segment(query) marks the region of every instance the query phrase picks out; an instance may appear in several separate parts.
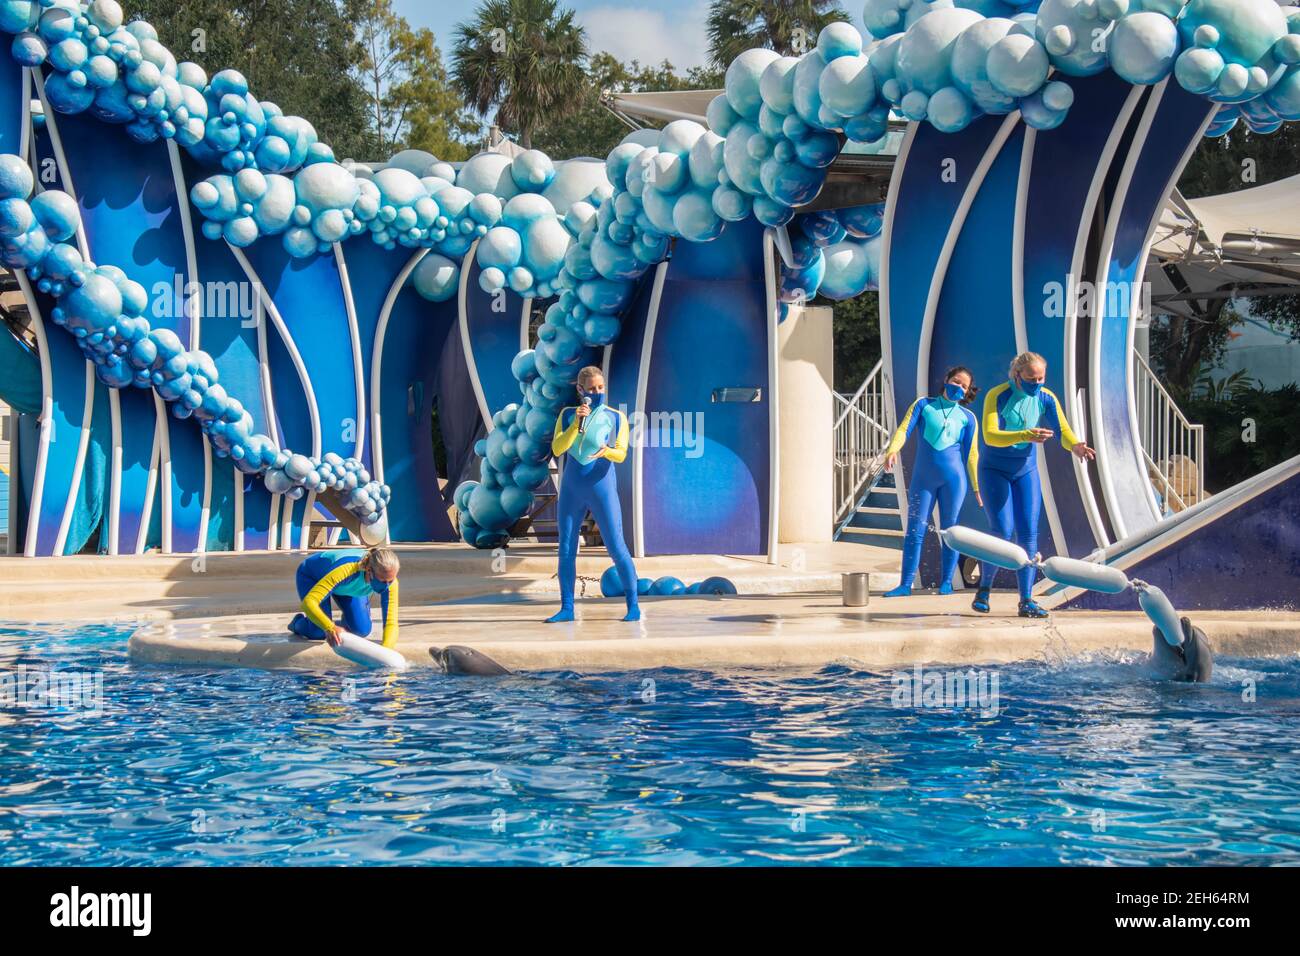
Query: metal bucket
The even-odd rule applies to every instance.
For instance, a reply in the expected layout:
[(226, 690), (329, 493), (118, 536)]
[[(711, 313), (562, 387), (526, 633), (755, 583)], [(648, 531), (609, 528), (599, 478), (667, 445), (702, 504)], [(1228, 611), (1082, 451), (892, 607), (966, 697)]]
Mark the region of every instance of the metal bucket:
[(842, 597), (843, 605), (847, 607), (863, 607), (869, 605), (869, 574), (865, 572), (850, 572), (842, 574)]

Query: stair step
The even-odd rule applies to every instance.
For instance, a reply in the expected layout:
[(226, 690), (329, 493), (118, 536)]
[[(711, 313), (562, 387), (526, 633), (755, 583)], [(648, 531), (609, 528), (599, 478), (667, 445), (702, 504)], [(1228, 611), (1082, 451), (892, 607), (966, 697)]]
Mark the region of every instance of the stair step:
[(891, 509), (896, 512), (898, 508), (898, 498), (896, 489), (891, 488), (883, 490), (877, 489), (868, 494), (859, 507), (886, 509)]
[(847, 528), (895, 531), (901, 532), (901, 520), (897, 510), (885, 509), (871, 509), (859, 508), (852, 517)]
[(846, 526), (843, 530), (838, 540), (845, 542), (859, 543), (894, 550), (902, 550), (904, 534), (902, 530), (862, 528)]

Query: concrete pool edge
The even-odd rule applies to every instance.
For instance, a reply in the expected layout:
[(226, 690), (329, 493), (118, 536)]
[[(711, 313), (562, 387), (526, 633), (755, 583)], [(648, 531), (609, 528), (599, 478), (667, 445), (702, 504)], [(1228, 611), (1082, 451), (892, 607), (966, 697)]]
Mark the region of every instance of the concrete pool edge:
[[(582, 637), (583, 626), (565, 628), (547, 636), (501, 637), (499, 625), (404, 635), (397, 648), (414, 668), (435, 667), (428, 650), (454, 644), (472, 647), (512, 670), (599, 672), (677, 667), (693, 669), (814, 667), (845, 661), (873, 669), (925, 664), (944, 665), (1004, 664), (1020, 661), (1061, 661), (1086, 655), (1151, 650), (1151, 625), (1142, 615), (1061, 613), (1046, 621), (966, 617), (901, 624), (875, 621), (864, 611), (858, 628), (845, 627), (843, 612), (829, 629), (824, 617), (783, 619), (781, 627), (739, 625), (727, 634), (653, 634), (637, 624), (620, 624), (613, 618), (598, 621), (598, 636)], [(133, 663), (284, 669), (347, 673), (360, 670), (321, 643), (298, 641), (257, 621), (230, 619), (155, 623), (137, 629), (128, 642)], [(1300, 653), (1300, 616), (1263, 614), (1200, 615), (1197, 622), (1208, 636), (1216, 654), (1237, 657), (1277, 657)]]

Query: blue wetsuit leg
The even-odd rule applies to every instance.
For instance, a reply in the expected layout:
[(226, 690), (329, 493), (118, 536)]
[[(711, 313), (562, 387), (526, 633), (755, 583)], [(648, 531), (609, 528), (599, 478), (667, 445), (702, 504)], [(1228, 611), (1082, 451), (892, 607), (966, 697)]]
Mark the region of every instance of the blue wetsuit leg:
[(578, 486), (580, 476), (576, 474), (564, 476), (557, 505), (557, 519), (559, 539), (558, 574), (561, 593), (561, 610), (571, 614), (573, 610), (579, 531), (587, 510), (585, 496)]
[[(960, 510), (968, 490), (968, 483), (963, 470), (955, 481), (951, 480), (946, 482), (937, 489), (937, 497), (939, 509), (939, 525), (941, 529), (950, 527), (958, 522)], [(951, 585), (959, 557), (957, 552), (941, 544), (942, 566), (940, 584), (941, 589)]]
[[(296, 574), (296, 587), (300, 602), (320, 579), (322, 573), (315, 573), (317, 569), (308, 567), (310, 560), (300, 565)], [(291, 630), (302, 637), (315, 640), (323, 640), (326, 636), (323, 630), (303, 614), (299, 613), (291, 623)], [(322, 613), (332, 619), (332, 609), (331, 598), (328, 594), (320, 603)]]
[(368, 598), (341, 596), (336, 598), (339, 604), (342, 615), (342, 624), (344, 629), (360, 637), (366, 637), (371, 633), (372, 625), (370, 604)]
[[(1012, 482), (1011, 491), (1017, 542), (1032, 559), (1038, 553), (1038, 526), (1042, 500), (1041, 487), (1037, 466), (1030, 468)], [(1017, 572), (1019, 595), (1022, 600), (1030, 598), (1037, 571), (1036, 567), (1030, 566)]]
[[(1007, 541), (1012, 541), (1015, 530), (1012, 502), (1012, 480), (1000, 470), (981, 466), (979, 471), (980, 489), (991, 533)], [(999, 568), (988, 562), (981, 562), (980, 589), (993, 589)]]
[(592, 513), (601, 531), (602, 538), (618, 572), (625, 596), (627, 608), (631, 611), (638, 606), (637, 576), (633, 560), (624, 538), (621, 520), (621, 507), (617, 494), (616, 475), (610, 466), (592, 485), (588, 501)]
[(579, 532), (583, 520), (588, 511), (593, 515), (619, 574), (629, 611), (637, 607), (637, 580), (635, 567), (623, 535), (615, 472), (606, 461), (585, 471), (573, 466), (567, 467), (562, 480), (558, 507), (559, 539), (559, 572), (562, 611), (571, 613), (573, 609)]
[(914, 479), (912, 486), (908, 491), (908, 517), (903, 550), (900, 588), (911, 589), (919, 566), (923, 544), (928, 527), (929, 517), (933, 509), (935, 494), (930, 486), (922, 486)]

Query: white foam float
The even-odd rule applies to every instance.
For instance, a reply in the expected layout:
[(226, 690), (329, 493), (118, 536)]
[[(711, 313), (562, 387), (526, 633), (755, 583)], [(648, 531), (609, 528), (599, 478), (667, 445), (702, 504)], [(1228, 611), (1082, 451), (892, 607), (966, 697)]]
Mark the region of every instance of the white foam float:
[(1124, 572), (1116, 568), (1091, 562), (1059, 556), (1054, 556), (1040, 563), (1039, 567), (1048, 579), (1067, 586), (1087, 589), (1104, 593), (1118, 594), (1126, 590), (1131, 585)]
[(1138, 593), (1139, 602), (1143, 610), (1152, 621), (1170, 646), (1178, 647), (1183, 644), (1184, 636), (1179, 615), (1168, 598), (1158, 586), (1135, 581), (1134, 585)]
[(964, 555), (1010, 570), (1019, 570), (1030, 565), (1031, 559), (1024, 549), (1015, 544), (989, 534), (961, 526), (952, 526), (941, 531), (940, 536), (948, 547)]
[(360, 666), (373, 669), (386, 668), (396, 670), (406, 670), (408, 663), (404, 656), (395, 650), (340, 629), (340, 645), (332, 648), (337, 655)]

